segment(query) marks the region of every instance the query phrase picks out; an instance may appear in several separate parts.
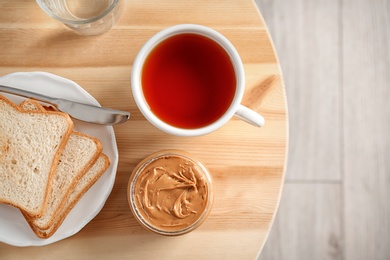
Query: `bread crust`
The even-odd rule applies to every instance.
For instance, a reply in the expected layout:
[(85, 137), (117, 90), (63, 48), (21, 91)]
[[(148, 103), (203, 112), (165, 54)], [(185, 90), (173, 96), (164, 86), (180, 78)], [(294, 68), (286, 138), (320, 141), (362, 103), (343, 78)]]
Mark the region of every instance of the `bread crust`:
[[(110, 162), (107, 156), (103, 152), (100, 156), (104, 161), (104, 165), (94, 176), (91, 181), (86, 184), (75, 196), (73, 199), (64, 205), (61, 212), (59, 213), (50, 227), (46, 229), (41, 229), (29, 222), (28, 223), (33, 231), (37, 237), (45, 239), (49, 238), (56, 232), (63, 222), (69, 213), (83, 196), (98, 180), (102, 176), (109, 166)], [(77, 185), (82, 185), (81, 183)]]
[(47, 204), (48, 196), (51, 191), (53, 176), (58, 164), (59, 159), (62, 152), (66, 144), (73, 129), (74, 124), (69, 115), (65, 113), (56, 111), (25, 111), (19, 106), (15, 104), (11, 101), (2, 95), (0, 95), (0, 102), (3, 102), (19, 113), (22, 114), (39, 114), (43, 115), (43, 114), (63, 117), (67, 121), (68, 125), (65, 132), (62, 136), (61, 140), (58, 146), (55, 154), (51, 160), (51, 165), (50, 169), (46, 183), (45, 193), (42, 205), (36, 210), (32, 210), (16, 203), (10, 199), (5, 199), (0, 197), (0, 203), (3, 203), (11, 205), (20, 209), (27, 213), (31, 216), (36, 217), (40, 217), (43, 213)]
[[(37, 214), (33, 214), (18, 206), (30, 227), (37, 237), (46, 239), (52, 236), (59, 228), (69, 213), (86, 192), (91, 188), (104, 173), (110, 165), (109, 157), (102, 153), (103, 147), (99, 139), (73, 130), (73, 122), (69, 116), (65, 113), (56, 111), (50, 107), (46, 108), (36, 101), (31, 99), (24, 100), (19, 106), (13, 103), (4, 97), (0, 95), (0, 101), (4, 101), (14, 109), (21, 113), (36, 114), (49, 114), (65, 116), (70, 125), (62, 139), (51, 165), (50, 172), (45, 190), (45, 196), (41, 211)], [(91, 158), (72, 179), (66, 190), (63, 191), (62, 198), (53, 211), (51, 211), (49, 221), (42, 224), (37, 221), (47, 212), (49, 206), (49, 201), (53, 195), (53, 179), (56, 175), (60, 159), (72, 135), (83, 138), (86, 138), (93, 142), (96, 147), (96, 151)], [(17, 207), (17, 205), (5, 202), (2, 202), (0, 197), (0, 203), (6, 203)]]
[[(72, 131), (71, 135), (76, 138), (79, 137), (83, 138), (88, 139), (94, 143), (95, 147), (94, 153), (91, 156), (89, 161), (85, 164), (82, 167), (74, 176), (71, 176), (70, 184), (63, 189), (59, 191), (60, 195), (60, 201), (55, 207), (55, 209), (47, 209), (51, 206), (46, 206), (45, 210), (41, 217), (32, 217), (27, 213), (22, 211), (23, 215), (30, 225), (34, 226), (40, 229), (46, 229), (50, 228), (53, 224), (57, 215), (65, 204), (70, 195), (71, 192), (80, 180), (92, 166), (97, 160), (102, 152), (103, 147), (100, 141), (96, 138), (80, 132)], [(40, 105), (39, 103), (34, 100), (26, 100), (20, 105), (22, 108), (31, 109), (29, 110), (35, 109), (41, 111), (45, 111), (45, 108)], [(53, 198), (54, 194), (50, 194), (54, 191), (49, 192), (49, 198), (46, 205), (49, 205), (51, 201), (59, 198)], [(56, 171), (54, 174), (55, 177), (59, 178), (63, 177)], [(46, 222), (45, 218), (49, 218)], [(65, 152), (66, 148), (62, 151)], [(66, 172), (61, 174), (67, 174)]]

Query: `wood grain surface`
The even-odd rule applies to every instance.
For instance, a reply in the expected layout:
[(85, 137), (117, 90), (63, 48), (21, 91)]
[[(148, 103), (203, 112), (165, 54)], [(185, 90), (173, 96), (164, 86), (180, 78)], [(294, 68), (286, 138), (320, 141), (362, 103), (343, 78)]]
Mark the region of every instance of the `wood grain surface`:
[[(0, 75), (21, 71), (46, 71), (75, 81), (98, 100), (101, 105), (132, 112), (130, 122), (114, 127), (119, 151), (119, 164), (114, 188), (103, 209), (87, 226), (74, 236), (48, 246), (20, 248), (0, 243), (0, 259), (31, 259), (31, 255), (41, 259), (74, 258), (157, 258), (161, 259), (206, 257), (211, 258), (252, 259), (258, 256), (269, 233), (278, 205), (283, 185), (287, 154), (288, 134), (287, 107), (283, 82), (277, 58), (268, 31), (254, 1), (229, 0), (195, 1), (161, 1), (143, 0), (127, 1), (123, 15), (113, 29), (100, 36), (86, 37), (78, 36), (43, 13), (34, 0), (0, 1)], [(246, 75), (246, 89), (243, 104), (261, 113), (267, 119), (264, 128), (256, 128), (235, 118), (219, 130), (209, 135), (194, 138), (176, 137), (161, 132), (148, 123), (136, 107), (130, 88), (130, 75), (132, 62), (143, 43), (155, 33), (169, 26), (181, 23), (197, 23), (213, 28), (225, 35), (236, 47), (243, 61)], [(164, 237), (150, 233), (142, 228), (133, 217), (127, 203), (126, 190), (129, 177), (136, 164), (146, 156), (156, 151), (169, 148), (182, 149), (195, 155), (210, 169), (214, 183), (215, 197), (213, 209), (204, 224), (192, 233), (178, 237)]]
[(291, 0), (257, 0), (276, 47), (284, 77), (289, 107), (290, 131), (289, 157), (283, 194), (278, 213), (270, 235), (259, 259), (264, 260), (338, 259), (345, 260), (390, 259), (390, 192), (389, 188), (390, 182), (390, 108), (389, 104), (390, 90), (390, 2), (386, 0), (371, 1), (359, 0)]

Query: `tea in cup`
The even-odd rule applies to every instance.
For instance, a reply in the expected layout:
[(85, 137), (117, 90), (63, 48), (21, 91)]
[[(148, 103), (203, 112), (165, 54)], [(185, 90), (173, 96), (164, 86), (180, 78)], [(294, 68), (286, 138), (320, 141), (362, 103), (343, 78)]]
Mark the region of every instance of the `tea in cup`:
[(208, 27), (191, 24), (183, 24), (174, 26), (161, 31), (148, 40), (141, 49), (134, 62), (132, 72), (132, 90), (135, 101), (145, 118), (158, 128), (168, 133), (181, 136), (196, 136), (210, 133), (223, 126), (234, 115), (256, 126), (263, 126), (264, 118), (254, 111), (240, 104), (245, 90), (245, 76), (242, 62), (238, 53), (232, 44), (220, 33)]

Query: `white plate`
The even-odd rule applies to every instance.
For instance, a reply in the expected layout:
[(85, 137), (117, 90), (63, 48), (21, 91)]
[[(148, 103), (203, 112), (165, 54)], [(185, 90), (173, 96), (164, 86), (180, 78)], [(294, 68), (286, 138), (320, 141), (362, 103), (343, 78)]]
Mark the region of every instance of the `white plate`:
[[(0, 204), (0, 241), (15, 246), (38, 246), (50, 244), (73, 235), (79, 231), (88, 223), (100, 212), (112, 190), (115, 179), (118, 161), (118, 152), (113, 127), (90, 124), (74, 120), (74, 129), (83, 132), (100, 139), (103, 145), (103, 151), (110, 159), (111, 165), (103, 175), (81, 199), (69, 214), (55, 234), (51, 237), (47, 239), (40, 239), (34, 234), (19, 210), (11, 206)], [(13, 73), (0, 78), (0, 84), (28, 90), (47, 95), (100, 106), (96, 100), (82, 88), (74, 82), (52, 74), (41, 72), (21, 72), (19, 73)], [(0, 93), (16, 103), (22, 102), (23, 98), (3, 93)]]

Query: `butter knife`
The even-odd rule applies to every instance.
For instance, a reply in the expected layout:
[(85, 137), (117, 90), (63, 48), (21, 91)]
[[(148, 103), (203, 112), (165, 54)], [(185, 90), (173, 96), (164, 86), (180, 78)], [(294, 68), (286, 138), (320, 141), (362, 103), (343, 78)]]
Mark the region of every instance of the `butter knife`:
[(59, 98), (55, 98), (29, 91), (10, 87), (8, 86), (0, 85), (0, 92), (21, 96), (27, 98), (35, 99), (35, 100), (50, 104), (60, 111), (64, 112), (68, 114), (72, 117), (79, 120), (90, 123), (106, 125), (113, 125), (123, 123), (127, 121), (131, 117), (129, 112), (117, 110), (109, 108), (105, 108), (97, 106), (76, 102), (65, 99)]

